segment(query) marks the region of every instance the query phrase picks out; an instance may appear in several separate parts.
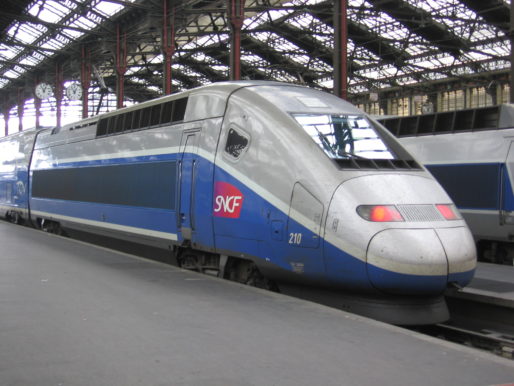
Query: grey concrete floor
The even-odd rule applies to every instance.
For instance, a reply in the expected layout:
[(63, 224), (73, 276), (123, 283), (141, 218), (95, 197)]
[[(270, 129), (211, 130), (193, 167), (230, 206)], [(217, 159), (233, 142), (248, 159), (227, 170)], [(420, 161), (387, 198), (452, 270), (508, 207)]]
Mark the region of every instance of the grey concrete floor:
[(0, 385), (64, 385), (162, 385), (221, 386), (292, 385), (490, 385), (514, 382), (514, 362), (438, 340), (309, 302), (184, 271), (174, 267), (43, 233), (35, 230), (0, 222)]

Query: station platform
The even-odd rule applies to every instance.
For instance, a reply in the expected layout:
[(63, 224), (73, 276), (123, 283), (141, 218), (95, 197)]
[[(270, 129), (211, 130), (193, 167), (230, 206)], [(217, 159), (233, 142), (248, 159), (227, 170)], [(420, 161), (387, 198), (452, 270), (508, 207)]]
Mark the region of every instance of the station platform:
[(476, 331), (492, 332), (514, 336), (514, 267), (510, 266), (479, 262), (473, 279), (469, 285), (462, 289), (448, 291), (445, 295), (450, 312), (451, 323)]
[(514, 382), (514, 361), (444, 341), (302, 300), (182, 270), (175, 267), (0, 221), (0, 385), (48, 386), (87, 385), (178, 385), (204, 386), (309, 385), (500, 385)]
[(510, 266), (479, 262), (476, 269), (475, 276), (468, 286), (457, 292), (456, 296), (463, 298), (472, 299), (514, 309), (514, 267)]

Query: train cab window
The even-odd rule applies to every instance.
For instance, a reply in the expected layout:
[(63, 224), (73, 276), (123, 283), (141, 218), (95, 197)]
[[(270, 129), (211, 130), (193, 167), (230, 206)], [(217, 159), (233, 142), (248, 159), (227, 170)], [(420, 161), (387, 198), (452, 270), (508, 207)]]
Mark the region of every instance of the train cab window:
[(396, 158), (393, 152), (389, 149), (384, 140), (366, 117), (361, 115), (310, 114), (293, 114), (294, 118), (324, 152), (331, 158), (336, 160), (359, 159), (368, 159), (372, 160), (389, 159), (391, 160)]
[(233, 128), (230, 128), (228, 133), (227, 140), (225, 147), (225, 152), (234, 158), (238, 159), (246, 149), (249, 143), (249, 138), (242, 133)]

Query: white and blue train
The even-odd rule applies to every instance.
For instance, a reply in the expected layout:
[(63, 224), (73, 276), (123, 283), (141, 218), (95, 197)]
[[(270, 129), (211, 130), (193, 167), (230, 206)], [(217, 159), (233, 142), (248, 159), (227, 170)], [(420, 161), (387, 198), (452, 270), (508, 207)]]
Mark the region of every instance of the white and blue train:
[(405, 320), (395, 316), (374, 316), (401, 324), (438, 322), (448, 317), (447, 309), (440, 306), (441, 295), (449, 287), (465, 286), (472, 279), (476, 263), (476, 250), (470, 231), (449, 197), (432, 176), (399, 143), (389, 132), (352, 105), (332, 95), (303, 87), (272, 82), (227, 82), (207, 86), (136, 105), (60, 128), (24, 132), (1, 139), (0, 197), (3, 214), (16, 221), (27, 221), (45, 230), (78, 229), (149, 245), (171, 249), (178, 265), (255, 285), (282, 289), (289, 285), (307, 288), (327, 288), (338, 293), (352, 293), (375, 299), (402, 299), (420, 312), (412, 312)]
[(456, 204), (469, 226), (478, 245), (479, 257), (484, 260), (512, 265), (514, 260), (514, 109), (514, 105), (504, 104), (502, 105), (403, 117), (392, 117), (379, 119), (419, 161), (423, 163), (442, 185)]

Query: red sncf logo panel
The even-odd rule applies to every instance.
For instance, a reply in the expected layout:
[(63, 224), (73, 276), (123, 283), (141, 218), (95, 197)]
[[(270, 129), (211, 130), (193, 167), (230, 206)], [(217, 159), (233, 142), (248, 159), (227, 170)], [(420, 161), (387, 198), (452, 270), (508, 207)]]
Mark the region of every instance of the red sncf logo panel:
[(218, 217), (235, 218), (239, 218), (244, 198), (242, 193), (234, 186), (225, 182), (216, 182), (214, 189), (214, 197), (213, 214)]

